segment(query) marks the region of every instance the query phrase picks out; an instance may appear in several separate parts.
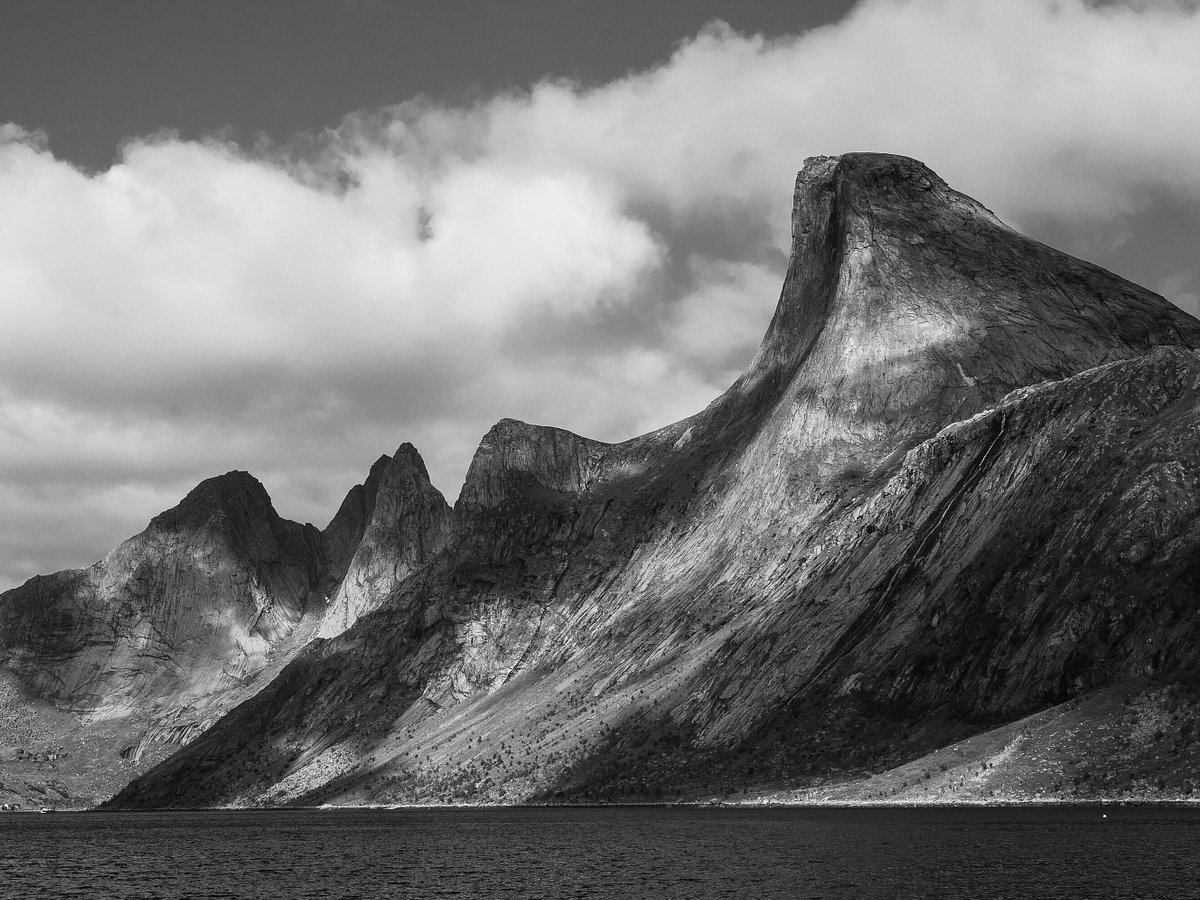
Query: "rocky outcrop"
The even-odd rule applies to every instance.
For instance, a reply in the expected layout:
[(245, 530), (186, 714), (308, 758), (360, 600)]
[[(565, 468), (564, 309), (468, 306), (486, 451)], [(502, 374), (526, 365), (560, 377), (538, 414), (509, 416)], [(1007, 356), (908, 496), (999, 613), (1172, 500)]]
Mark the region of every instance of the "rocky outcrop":
[(353, 522), (362, 521), (352, 555), (341, 571), (338, 583), (318, 631), (319, 637), (331, 637), (341, 633), (361, 616), (383, 603), (407, 576), (442, 547), (448, 530), (451, 510), (441, 493), (431, 484), (423, 461), (415, 448), (408, 443), (401, 445), (393, 458), (383, 457), (375, 464), (365, 485), (351, 491), (338, 514), (325, 533), (327, 548), (340, 548), (347, 544), (344, 537)]
[(352, 487), (348, 492), (338, 510), (321, 534), (321, 546), (325, 562), (325, 570), (321, 586), (321, 593), (328, 598), (334, 594), (345, 575), (364, 532), (373, 517), (376, 499), (383, 476), (391, 461), (390, 457), (383, 455), (373, 464), (365, 481)]
[(796, 182), (792, 257), (774, 319), (748, 372), (703, 412), (656, 432), (613, 445), (505, 419), (488, 434), (475, 457), (441, 549), (392, 584), (387, 597), (342, 634), (306, 648), (270, 685), (120, 795), (118, 805), (341, 803), (471, 799), (704, 797), (748, 784), (806, 785), (855, 772), (881, 770), (985, 728), (1132, 678), (1184, 679), (1197, 666), (1190, 612), (1197, 586), (1186, 564), (1200, 541), (1191, 500), (1200, 470), (1195, 448), (1198, 323), (1149, 291), (1021, 236), (914, 160), (876, 154), (810, 159)]

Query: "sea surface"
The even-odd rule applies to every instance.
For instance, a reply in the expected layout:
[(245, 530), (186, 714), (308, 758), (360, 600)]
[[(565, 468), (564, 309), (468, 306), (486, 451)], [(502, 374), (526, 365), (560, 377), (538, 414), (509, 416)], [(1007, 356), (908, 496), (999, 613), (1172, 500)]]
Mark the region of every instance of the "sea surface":
[(407, 897), (536, 898), (928, 898), (1200, 898), (1200, 808), (1107, 806), (950, 809), (772, 809), (639, 807), (121, 813), (0, 814), (0, 897), (173, 898), (343, 898)]

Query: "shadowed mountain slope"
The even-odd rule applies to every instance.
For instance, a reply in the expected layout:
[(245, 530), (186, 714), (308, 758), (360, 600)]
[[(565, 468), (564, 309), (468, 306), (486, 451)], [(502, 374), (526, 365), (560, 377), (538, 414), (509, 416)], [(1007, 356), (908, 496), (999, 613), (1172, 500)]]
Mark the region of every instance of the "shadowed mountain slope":
[(774, 318), (756, 358), (730, 389), (697, 415), (648, 435), (612, 445), (504, 419), (483, 438), (437, 553), (370, 601), (375, 608), (338, 637), (312, 642), (270, 685), (181, 752), (129, 786), (115, 802), (127, 806), (593, 798), (695, 797), (746, 784), (799, 788), (823, 779), (895, 765), (949, 741), (1123, 678), (1190, 673), (1195, 585), (1185, 563), (1197, 544), (1189, 493), (1197, 477), (1194, 404), (1200, 324), (1144, 288), (1021, 236), (914, 160), (872, 153), (808, 160), (796, 183), (791, 260)]

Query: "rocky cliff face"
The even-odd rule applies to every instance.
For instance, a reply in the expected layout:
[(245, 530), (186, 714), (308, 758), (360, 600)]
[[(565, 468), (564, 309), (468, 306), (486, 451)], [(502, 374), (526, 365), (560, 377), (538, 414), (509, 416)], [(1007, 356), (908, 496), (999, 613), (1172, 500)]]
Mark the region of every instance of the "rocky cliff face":
[(796, 183), (792, 258), (774, 318), (755, 361), (728, 391), (691, 419), (613, 446), (552, 429), (504, 420), (483, 439), (453, 513), (423, 562), (399, 567), (346, 605), (361, 617), (347, 629), (302, 651), (271, 684), (119, 796), (118, 805), (339, 803), (474, 799), (701, 797), (756, 785), (796, 788), (887, 768), (993, 726), (1134, 678), (1185, 684), (1195, 673), (1194, 495), (1200, 467), (1195, 446), (1200, 324), (1148, 291), (1021, 236), (914, 160), (871, 153), (808, 160)]
[[(120, 758), (136, 767), (146, 752), (154, 762), (164, 755), (163, 746), (184, 743), (261, 686), (334, 615), (344, 619), (366, 585), (378, 584), (420, 561), (440, 536), (449, 509), (429, 484), (420, 457), (406, 444), (394, 459), (381, 459), (364, 484), (354, 488), (325, 533), (280, 518), (261, 484), (245, 472), (233, 472), (201, 483), (177, 506), (154, 518), (147, 529), (89, 568), (36, 578), (0, 596), (0, 672), (7, 690), (0, 691), (0, 716), (12, 718), (0, 746), (0, 771), (8, 772), (4, 754), (22, 751), (21, 761), (54, 754), (76, 744), (121, 770)], [(101, 796), (120, 786), (97, 768), (71, 786), (84, 796)], [(372, 550), (379, 547), (388, 559), (373, 563)], [(36, 786), (36, 770), (23, 776)]]
[[(366, 483), (361, 489), (361, 507), (357, 507), (359, 487), (351, 492), (326, 533), (326, 547), (353, 546), (353, 552), (345, 566), (330, 572), (337, 584), (318, 631), (319, 637), (331, 637), (341, 633), (362, 615), (374, 609), (389, 597), (398, 584), (442, 546), (448, 529), (451, 510), (441, 493), (431, 485), (423, 460), (411, 444), (403, 444), (393, 458), (383, 457), (375, 464)], [(356, 540), (348, 543), (342, 535), (347, 518), (362, 525), (351, 531)], [(347, 506), (356, 511), (347, 517)]]

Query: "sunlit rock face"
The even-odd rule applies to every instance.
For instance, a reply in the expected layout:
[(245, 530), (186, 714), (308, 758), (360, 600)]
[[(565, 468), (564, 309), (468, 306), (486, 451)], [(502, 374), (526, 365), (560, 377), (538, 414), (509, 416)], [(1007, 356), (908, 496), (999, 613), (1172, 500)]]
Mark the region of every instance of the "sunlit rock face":
[(1197, 668), (1196, 489), (1200, 484), (1196, 397), (1200, 324), (1156, 295), (1018, 234), (914, 160), (873, 153), (807, 160), (795, 187), (792, 257), (774, 318), (755, 361), (729, 390), (693, 418), (612, 446), (553, 428), (503, 420), (483, 439), (437, 551), (423, 563), (396, 569), (359, 608), (377, 607), (334, 638), (309, 645), (270, 685), (118, 797), (125, 806), (706, 797), (756, 786), (802, 791), (829, 779), (889, 768), (959, 738), (1118, 683), (1141, 679), (1186, 681)]
[[(383, 457), (375, 464), (365, 485), (352, 490), (325, 534), (327, 548), (349, 546), (341, 532), (348, 529), (355, 537), (352, 554), (345, 566), (330, 573), (338, 583), (318, 630), (319, 637), (331, 637), (341, 633), (360, 617), (386, 600), (398, 584), (442, 547), (448, 530), (451, 510), (441, 493), (431, 485), (423, 459), (411, 444), (403, 444), (393, 458)], [(361, 526), (353, 530), (342, 524), (346, 520), (363, 522)], [(348, 512), (362, 508), (362, 516)]]
[(325, 561), (325, 570), (321, 581), (320, 590), (326, 601), (335, 593), (346, 573), (366, 529), (373, 516), (380, 483), (392, 460), (384, 454), (373, 464), (365, 481), (352, 487), (348, 492), (338, 510), (321, 534), (321, 546)]

